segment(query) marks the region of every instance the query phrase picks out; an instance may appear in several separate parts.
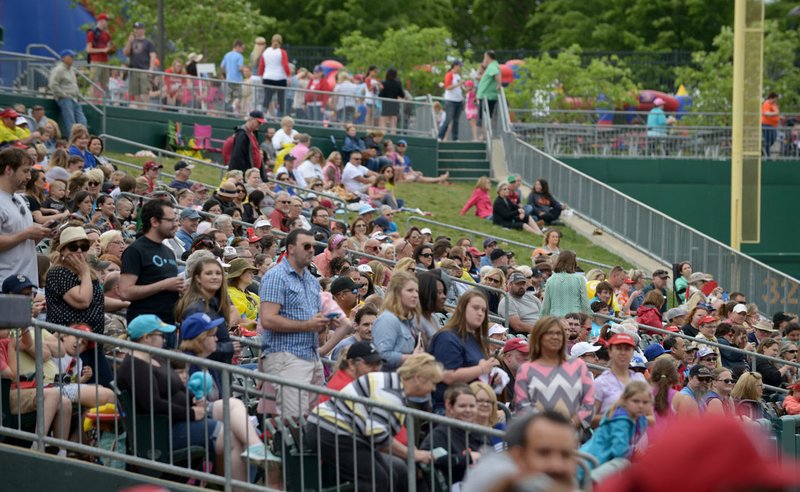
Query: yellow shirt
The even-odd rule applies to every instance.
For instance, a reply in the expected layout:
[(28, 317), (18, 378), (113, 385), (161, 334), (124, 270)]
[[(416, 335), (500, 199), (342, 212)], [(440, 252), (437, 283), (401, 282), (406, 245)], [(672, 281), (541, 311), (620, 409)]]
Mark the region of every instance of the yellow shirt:
[(21, 140), (30, 136), (30, 132), (22, 127), (15, 127), (14, 129), (8, 128), (5, 124), (0, 124), (0, 142), (11, 142)]
[(235, 287), (229, 286), (228, 289), (228, 293), (233, 304), (239, 314), (243, 317), (253, 321), (257, 319), (260, 300), (258, 296), (250, 292), (245, 292)]
[[(600, 281), (595, 280), (593, 281), (587, 281), (587, 293), (590, 300), (594, 298), (596, 294), (596, 288)], [(615, 315), (621, 311), (621, 307), (620, 303), (617, 298), (616, 294), (612, 293), (611, 304)]]

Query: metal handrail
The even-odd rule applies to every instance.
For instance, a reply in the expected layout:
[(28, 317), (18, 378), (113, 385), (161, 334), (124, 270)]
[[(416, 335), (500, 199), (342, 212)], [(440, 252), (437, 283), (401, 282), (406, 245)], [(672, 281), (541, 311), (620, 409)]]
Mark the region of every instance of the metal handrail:
[[(750, 292), (775, 287), (793, 292), (800, 288), (800, 281), (761, 262), (737, 251), (709, 236), (668, 216), (660, 211), (622, 193), (594, 178), (573, 168), (521, 139), (509, 129), (503, 131), (509, 170), (520, 171), (530, 180), (536, 179), (536, 173), (554, 182), (563, 181), (565, 185), (562, 193), (568, 200), (572, 209), (591, 219), (601, 212), (607, 214), (606, 206), (628, 207), (606, 221), (599, 218), (593, 222), (603, 221), (604, 230), (618, 237), (663, 264), (670, 264), (693, 254), (690, 249), (688, 254), (666, 259), (661, 255), (677, 256), (680, 246), (687, 243), (688, 247), (702, 248), (701, 257), (693, 260), (697, 270), (715, 273), (720, 282), (732, 290)], [(762, 312), (786, 311), (791, 309), (786, 297), (782, 301), (779, 295), (773, 300), (766, 296), (756, 300)], [(753, 283), (756, 279), (765, 282), (767, 286), (758, 286)], [(499, 104), (505, 105), (505, 97), (501, 90)], [(708, 256), (709, 252), (714, 253), (713, 266)], [(633, 209), (629, 218), (628, 209)]]
[[(694, 337), (678, 332), (678, 333), (634, 322), (634, 324), (641, 330), (649, 331), (668, 336), (674, 335), (676, 337), (691, 341), (698, 344), (704, 344), (735, 353), (746, 355), (751, 359), (752, 366), (751, 370), (755, 370), (755, 363), (756, 359), (761, 359), (794, 367), (800, 368), (800, 362), (794, 362), (749, 351), (732, 346), (728, 346), (707, 340), (699, 340)], [(632, 318), (626, 319), (597, 313), (593, 313), (592, 316), (617, 323), (626, 322), (626, 324), (631, 324)]]
[[(496, 236), (492, 234), (439, 222), (422, 217), (410, 216), (406, 218), (407, 227), (409, 226), (411, 221), (418, 221), (430, 224), (441, 228), (445, 228), (458, 231), (475, 236), (495, 239), (499, 242), (503, 242), (528, 249), (534, 249), (537, 247), (517, 241)], [(604, 268), (609, 269), (613, 266), (596, 261), (578, 257), (577, 261)]]

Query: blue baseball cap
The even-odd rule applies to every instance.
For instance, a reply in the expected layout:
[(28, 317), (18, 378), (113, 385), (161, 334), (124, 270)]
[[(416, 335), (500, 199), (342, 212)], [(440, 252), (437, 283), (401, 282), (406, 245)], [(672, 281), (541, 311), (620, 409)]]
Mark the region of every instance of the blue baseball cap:
[(129, 323), (127, 328), (130, 339), (137, 340), (148, 334), (158, 331), (164, 333), (173, 333), (177, 328), (173, 325), (165, 323), (157, 316), (152, 314), (144, 314), (136, 317)]
[(399, 145), (408, 146), (407, 141), (404, 139), (400, 139), (399, 141), (398, 139), (397, 145)]
[(64, 49), (59, 52), (60, 57), (63, 58), (67, 56), (70, 56), (74, 58), (76, 56), (76, 52), (74, 50), (70, 49)]
[(358, 211), (358, 215), (363, 215), (367, 213), (371, 213), (377, 211), (377, 209), (368, 204), (362, 204), (361, 206), (360, 204)]
[(31, 280), (24, 275), (19, 274), (7, 277), (2, 284), (2, 294), (19, 294), (23, 289), (30, 288), (35, 288), (35, 286)]
[(190, 340), (195, 338), (204, 332), (214, 329), (225, 322), (225, 318), (221, 317), (213, 320), (205, 313), (195, 313), (183, 320), (181, 324), (181, 340)]
[(644, 351), (644, 356), (650, 361), (654, 360), (661, 355), (667, 352), (661, 344), (654, 343), (647, 346)]

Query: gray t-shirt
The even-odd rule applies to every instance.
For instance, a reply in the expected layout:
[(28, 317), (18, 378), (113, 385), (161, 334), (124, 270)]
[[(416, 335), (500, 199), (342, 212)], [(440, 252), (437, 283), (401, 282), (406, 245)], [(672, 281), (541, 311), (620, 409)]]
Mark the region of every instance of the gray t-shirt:
[[(9, 249), (0, 252), (0, 284), (9, 276), (20, 274), (27, 276), (32, 282), (38, 286), (38, 271), (35, 241), (28, 239)], [(21, 193), (12, 195), (0, 190), (0, 235), (6, 236), (17, 233), (33, 225), (33, 219), (31, 214)]]
[[(519, 298), (509, 295), (510, 303), (508, 314), (509, 317), (515, 315), (519, 316), (520, 320), (524, 323), (531, 325), (535, 324), (539, 318), (542, 305), (540, 300), (530, 291), (526, 291), (523, 296)], [(505, 316), (505, 301), (503, 301), (499, 308), (499, 315)]]

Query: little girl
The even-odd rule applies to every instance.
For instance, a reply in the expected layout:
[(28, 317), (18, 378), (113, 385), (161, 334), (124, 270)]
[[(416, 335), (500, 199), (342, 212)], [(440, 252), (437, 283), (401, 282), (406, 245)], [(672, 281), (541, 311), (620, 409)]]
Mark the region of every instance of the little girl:
[(591, 438), (579, 450), (596, 457), (600, 465), (615, 459), (623, 458), (629, 459), (637, 442), (644, 434), (647, 428), (647, 420), (646, 416), (652, 404), (652, 390), (646, 382), (640, 381), (632, 381), (626, 385), (623, 392), (618, 401), (609, 408)]
[(465, 89), (468, 91), (467, 94), (465, 110), (465, 115), (470, 125), (474, 142), (478, 140), (477, 124), (478, 110), (476, 95), (476, 88), (474, 82), (471, 80), (467, 80), (464, 84)]
[(387, 188), (386, 184), (386, 179), (383, 174), (378, 174), (374, 183), (368, 189), (370, 199), (374, 206), (378, 206), (382, 204), (388, 205), (396, 210), (398, 207), (397, 203), (391, 192)]

